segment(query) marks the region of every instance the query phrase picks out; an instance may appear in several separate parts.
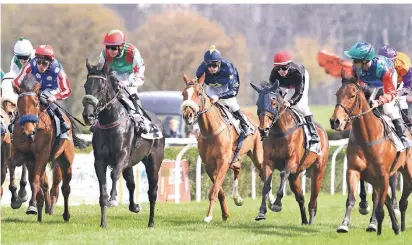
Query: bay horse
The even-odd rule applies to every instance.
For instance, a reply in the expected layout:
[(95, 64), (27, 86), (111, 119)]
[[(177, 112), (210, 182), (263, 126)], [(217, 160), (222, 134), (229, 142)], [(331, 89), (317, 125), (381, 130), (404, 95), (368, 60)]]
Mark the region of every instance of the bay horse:
[[(197, 80), (190, 80), (185, 73), (183, 79), (186, 85), (182, 93), (184, 101), (181, 106), (182, 116), (186, 124), (191, 125), (198, 121), (200, 130), (200, 134), (198, 138), (198, 148), (199, 154), (205, 166), (206, 171), (213, 184), (209, 194), (209, 206), (204, 221), (208, 223), (212, 220), (213, 207), (218, 197), (220, 203), (222, 214), (222, 219), (226, 221), (229, 216), (229, 212), (226, 205), (225, 194), (222, 185), (226, 174), (229, 168), (234, 171), (233, 194), (234, 201), (237, 206), (241, 206), (244, 202), (238, 192), (238, 183), (241, 171), (241, 165), (240, 160), (243, 155), (247, 154), (252, 161), (259, 173), (260, 178), (263, 180), (263, 171), (262, 167), (263, 157), (263, 151), (261, 139), (258, 133), (253, 134), (246, 137), (243, 142), (237, 157), (231, 165), (231, 162), (237, 147), (237, 141), (239, 137), (233, 126), (227, 123), (221, 110), (216, 104), (212, 104), (203, 87), (204, 83), (205, 75)], [(257, 126), (257, 116), (247, 115), (251, 122)]]
[(395, 234), (399, 234), (399, 228), (390, 198), (387, 192), (389, 184), (389, 177), (399, 170), (404, 178), (404, 187), (401, 199), (399, 204), (401, 213), (401, 230), (405, 230), (405, 214), (408, 202), (407, 199), (411, 192), (412, 188), (412, 155), (411, 148), (397, 154), (396, 147), (391, 142), (385, 131), (384, 125), (381, 120), (372, 113), (372, 109), (369, 105), (362, 88), (357, 82), (355, 77), (345, 77), (342, 70), (342, 85), (336, 94), (337, 98), (337, 103), (333, 114), (330, 120), (331, 128), (338, 131), (343, 130), (348, 122), (352, 121), (352, 136), (348, 143), (346, 154), (348, 161), (346, 176), (348, 188), (348, 196), (346, 204), (346, 212), (342, 223), (336, 231), (344, 234), (349, 231), (350, 215), (356, 200), (355, 197), (359, 180), (363, 180), (368, 182), (373, 186), (374, 192), (374, 212), (378, 223), (377, 234), (380, 235), (382, 231), (382, 224), (384, 217), (384, 212), (383, 205), (387, 205), (392, 224), (392, 228)]
[[(107, 64), (100, 70), (95, 66), (91, 66), (86, 59), (86, 66), (88, 73), (86, 82), (84, 85), (85, 91), (85, 95), (82, 102), (84, 107), (82, 115), (86, 125), (90, 125), (95, 124), (92, 141), (95, 160), (94, 164), (97, 177), (99, 182), (100, 194), (101, 220), (100, 225), (103, 229), (107, 226), (106, 217), (106, 206), (118, 206), (116, 185), (121, 173), (122, 173), (129, 191), (129, 211), (136, 213), (140, 212), (140, 205), (134, 202), (135, 181), (132, 167), (142, 161), (145, 166), (149, 184), (148, 194), (150, 205), (150, 213), (148, 227), (153, 229), (154, 225), (154, 216), (158, 185), (158, 175), (164, 156), (165, 138), (153, 139), (146, 139), (136, 132), (134, 123), (130, 117), (127, 108), (117, 99), (120, 91), (116, 77)], [(106, 174), (108, 165), (111, 169), (112, 187), (109, 200), (107, 192)], [(147, 111), (148, 115), (159, 130), (163, 131), (163, 127), (161, 121), (152, 113)]]
[(8, 129), (11, 121), (11, 117), (15, 117), (16, 104), (16, 99), (17, 95), (13, 93), (12, 80), (14, 76), (9, 77), (4, 77), (1, 86), (2, 99), (1, 97), (1, 122), (2, 130), (4, 130), (4, 133), (1, 138), (1, 177), (0, 196), (2, 196), (3, 192), (2, 186), (6, 178), (7, 169), (9, 169), (9, 174), (10, 178), (9, 189), (12, 195), (11, 200), (11, 206), (13, 209), (17, 209), (21, 207), (22, 203), (27, 202), (27, 193), (25, 188), (27, 184), (27, 167), (24, 165), (22, 165), (22, 171), (20, 181), (20, 188), (17, 196), (17, 187), (15, 183), (15, 167), (10, 167), (8, 163), (11, 152), (12, 135)]
[[(49, 214), (53, 214), (53, 209), (59, 195), (59, 184), (63, 178), (63, 183), (61, 188), (64, 198), (64, 209), (63, 218), (67, 223), (70, 218), (69, 208), (70, 182), (72, 174), (72, 170), (71, 166), (74, 158), (74, 146), (81, 148), (86, 147), (86, 142), (78, 138), (73, 132), (73, 122), (64, 114), (65, 120), (69, 123), (70, 129), (68, 132), (70, 139), (58, 142), (55, 148), (56, 138), (56, 132), (53, 121), (49, 114), (45, 105), (41, 104), (39, 98), (41, 85), (32, 74), (28, 74), (23, 80), (19, 87), (13, 85), (15, 91), (18, 95), (18, 99), (17, 103), (18, 113), (14, 126), (13, 135), (13, 141), (9, 163), (11, 167), (20, 166), (25, 163), (28, 169), (29, 175), (29, 182), (32, 190), (32, 194), (26, 214), (30, 214), (37, 215), (37, 221), (42, 223), (42, 209), (46, 201), (46, 210)], [(52, 162), (51, 166), (53, 169), (53, 185), (51, 191), (51, 201), (47, 190), (48, 186), (45, 171), (48, 162)]]
[(251, 86), (259, 93), (257, 113), (259, 117), (259, 131), (263, 139), (264, 159), (263, 164), (264, 168), (268, 170), (265, 174), (265, 179), (262, 191), (262, 200), (258, 215), (255, 220), (260, 220), (265, 219), (265, 215), (267, 211), (266, 205), (266, 198), (267, 194), (271, 189), (269, 184), (272, 180), (272, 174), (275, 168), (280, 171), (281, 181), (277, 194), (275, 202), (271, 203), (270, 209), (275, 212), (280, 212), (282, 209), (282, 200), (287, 178), (289, 181), (290, 187), (299, 206), (302, 224), (308, 224), (305, 206), (304, 196), (301, 189), (301, 182), (299, 175), (310, 167), (311, 181), (311, 194), (310, 201), (308, 205), (309, 215), (309, 224), (312, 224), (317, 211), (317, 200), (320, 190), (328, 158), (329, 143), (326, 131), (318, 124), (316, 124), (318, 133), (320, 138), (320, 154), (305, 149), (305, 134), (303, 128), (303, 124), (300, 124), (291, 108), (284, 105), (284, 100), (279, 87), (278, 81), (273, 84), (264, 83), (260, 86), (251, 83)]

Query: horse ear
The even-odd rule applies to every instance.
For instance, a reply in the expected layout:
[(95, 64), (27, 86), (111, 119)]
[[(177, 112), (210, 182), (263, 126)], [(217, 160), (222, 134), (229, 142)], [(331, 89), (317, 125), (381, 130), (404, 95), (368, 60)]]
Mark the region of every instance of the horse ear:
[(110, 66), (106, 61), (103, 67), (103, 72), (105, 75), (109, 74), (110, 68)]
[(36, 83), (36, 84), (33, 89), (33, 91), (37, 94), (39, 91), (41, 87), (41, 83)]
[(203, 75), (198, 79), (198, 83), (201, 85), (205, 84), (204, 83), (205, 77), (205, 73), (203, 73)]
[(191, 82), (187, 75), (184, 73), (183, 78), (184, 82), (187, 84)]
[(279, 80), (276, 80), (272, 86), (271, 86), (270, 90), (275, 91), (277, 91), (279, 87)]
[(86, 67), (88, 71), (89, 73), (91, 69), (91, 65), (89, 63), (88, 58), (86, 58)]
[(345, 71), (342, 67), (341, 72), (341, 78), (344, 79), (345, 77)]
[(251, 87), (259, 93), (261, 93), (261, 90), (258, 85), (253, 84), (255, 83), (250, 83)]

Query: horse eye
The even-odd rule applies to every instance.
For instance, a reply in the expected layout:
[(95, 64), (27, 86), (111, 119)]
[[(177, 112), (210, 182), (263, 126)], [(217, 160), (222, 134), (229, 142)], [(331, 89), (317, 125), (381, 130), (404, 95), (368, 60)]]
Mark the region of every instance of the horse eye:
[(355, 95), (352, 95), (351, 98), (355, 98)]

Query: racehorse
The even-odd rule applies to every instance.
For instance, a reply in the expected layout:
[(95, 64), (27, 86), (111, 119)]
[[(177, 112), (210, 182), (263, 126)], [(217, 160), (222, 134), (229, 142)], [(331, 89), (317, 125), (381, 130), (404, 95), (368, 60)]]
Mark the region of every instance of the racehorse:
[(27, 184), (27, 169), (25, 165), (22, 166), (22, 172), (20, 180), (20, 188), (17, 196), (17, 188), (15, 182), (15, 167), (11, 169), (8, 163), (11, 151), (11, 144), (12, 140), (11, 134), (8, 129), (11, 119), (10, 117), (14, 117), (16, 107), (15, 102), (17, 95), (15, 95), (13, 90), (12, 83), (12, 78), (5, 77), (2, 82), (1, 87), (2, 98), (1, 99), (1, 120), (2, 132), (4, 129), (4, 133), (1, 138), (1, 179), (0, 194), (3, 195), (3, 190), (2, 186), (4, 182), (6, 177), (7, 169), (9, 168), (10, 181), (9, 188), (11, 192), (12, 196), (11, 201), (11, 207), (14, 209), (20, 208), (21, 204), (27, 201), (27, 193), (25, 188)]
[(305, 148), (305, 134), (303, 128), (304, 124), (300, 123), (295, 114), (290, 107), (284, 106), (284, 100), (279, 87), (278, 81), (271, 85), (265, 82), (260, 86), (250, 84), (259, 94), (257, 105), (257, 110), (259, 118), (259, 132), (264, 139), (263, 143), (264, 155), (263, 167), (270, 170), (265, 174), (265, 180), (262, 192), (262, 200), (258, 215), (255, 220), (265, 219), (265, 215), (267, 211), (266, 204), (266, 195), (271, 190), (270, 183), (272, 180), (273, 169), (280, 170), (281, 182), (275, 202), (269, 207), (272, 211), (280, 212), (282, 208), (282, 200), (287, 179), (289, 179), (290, 187), (299, 206), (300, 210), (302, 224), (308, 224), (306, 213), (304, 200), (304, 196), (301, 189), (301, 182), (299, 175), (310, 167), (311, 179), (311, 197), (308, 206), (310, 218), (308, 223), (312, 224), (317, 211), (317, 200), (328, 158), (328, 153), (329, 145), (327, 135), (325, 131), (321, 126), (317, 124), (317, 129), (320, 139), (320, 146), (319, 155)]
[[(230, 167), (234, 171), (233, 196), (235, 204), (240, 206), (244, 203), (238, 192), (238, 181), (240, 177), (241, 169), (241, 165), (240, 160), (243, 155), (247, 154), (257, 169), (262, 180), (263, 180), (263, 171), (262, 167), (263, 155), (263, 150), (260, 135), (256, 133), (248, 136), (244, 140), (238, 153), (238, 157), (232, 161), (239, 137), (234, 128), (223, 118), (224, 114), (216, 104), (212, 104), (203, 87), (205, 76), (204, 74), (198, 81), (190, 80), (185, 73), (183, 79), (186, 85), (182, 93), (184, 101), (181, 106), (182, 115), (184, 120), (187, 124), (191, 125), (198, 121), (200, 132), (198, 139), (198, 150), (202, 160), (205, 165), (206, 171), (213, 184), (209, 194), (209, 207), (206, 213), (205, 222), (209, 223), (212, 219), (213, 206), (218, 197), (222, 212), (222, 219), (227, 220), (229, 213), (225, 199), (225, 194), (222, 185), (227, 171)], [(248, 114), (249, 119), (257, 126), (257, 118)]]
[[(104, 228), (107, 224), (106, 219), (106, 206), (118, 206), (116, 184), (122, 172), (129, 192), (129, 210), (137, 214), (140, 210), (140, 205), (134, 203), (135, 182), (132, 167), (141, 161), (145, 165), (149, 183), (148, 195), (150, 203), (150, 214), (148, 227), (154, 227), (154, 217), (155, 205), (157, 197), (158, 181), (158, 175), (164, 156), (165, 140), (163, 136), (159, 139), (147, 139), (136, 133), (135, 125), (129, 115), (128, 109), (117, 99), (120, 92), (117, 80), (114, 73), (110, 71), (109, 66), (105, 65), (102, 70), (97, 69), (97, 66), (91, 66), (86, 59), (86, 65), (88, 73), (86, 82), (84, 86), (86, 95), (83, 99), (84, 110), (82, 115), (84, 120), (87, 125), (95, 124), (92, 141), (95, 160), (94, 166), (99, 183), (100, 191), (101, 222), (100, 226)], [(108, 165), (112, 170), (111, 174), (112, 186), (110, 199), (108, 199), (106, 181), (106, 173)], [(147, 114), (158, 128), (163, 131), (163, 127), (161, 122), (153, 113), (146, 111)]]
[(378, 223), (377, 234), (380, 235), (382, 231), (382, 223), (384, 216), (383, 204), (387, 206), (395, 234), (399, 234), (399, 228), (390, 198), (387, 192), (389, 184), (389, 177), (399, 170), (404, 178), (404, 190), (400, 201), (401, 219), (401, 230), (403, 231), (405, 227), (405, 213), (407, 206), (407, 199), (412, 189), (412, 154), (411, 149), (398, 153), (396, 147), (391, 143), (381, 119), (375, 116), (370, 107), (362, 89), (354, 77), (345, 77), (342, 70), (342, 85), (337, 92), (337, 103), (333, 114), (330, 120), (331, 128), (337, 130), (343, 130), (348, 122), (352, 121), (352, 136), (348, 143), (346, 154), (348, 161), (346, 177), (348, 188), (348, 196), (346, 204), (346, 212), (342, 225), (338, 228), (337, 232), (348, 232), (351, 211), (355, 203), (355, 195), (359, 180), (363, 180), (368, 182), (373, 186), (374, 192), (374, 211)]
[[(72, 131), (73, 122), (68, 119), (66, 115), (64, 117), (71, 127), (68, 132), (70, 139), (62, 141), (57, 138), (55, 127), (45, 105), (41, 104), (39, 100), (41, 84), (37, 82), (33, 74), (29, 74), (23, 80), (19, 87), (13, 85), (14, 89), (18, 95), (18, 99), (17, 103), (18, 113), (14, 126), (13, 135), (13, 142), (11, 152), (11, 157), (9, 163), (11, 167), (20, 166), (25, 163), (29, 172), (29, 182), (32, 190), (32, 194), (26, 214), (30, 214), (37, 215), (37, 221), (42, 223), (42, 209), (46, 200), (46, 209), (51, 215), (59, 194), (59, 184), (62, 178), (64, 180), (61, 188), (64, 198), (64, 210), (63, 217), (66, 222), (70, 220), (69, 205), (68, 199), (70, 194), (70, 182), (72, 174), (72, 170), (71, 166), (74, 158), (74, 146), (81, 148), (86, 147), (86, 143), (77, 137)], [(50, 162), (53, 169), (53, 185), (51, 191), (52, 197), (50, 207), (47, 207), (50, 202), (50, 198), (44, 189), (48, 187), (46, 174), (45, 173), (47, 163)]]

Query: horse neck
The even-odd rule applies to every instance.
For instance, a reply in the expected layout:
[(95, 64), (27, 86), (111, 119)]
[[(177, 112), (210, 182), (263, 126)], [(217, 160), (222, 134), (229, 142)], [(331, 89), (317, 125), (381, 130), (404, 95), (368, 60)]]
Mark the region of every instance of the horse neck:
[(221, 127), (224, 122), (221, 113), (219, 109), (216, 105), (211, 105), (210, 102), (205, 104), (205, 108), (211, 108), (206, 112), (201, 115), (198, 122), (200, 131), (203, 136), (206, 136), (211, 135), (217, 131)]
[(124, 117), (127, 116), (127, 111), (118, 99), (114, 99), (114, 97), (116, 96), (114, 91), (109, 90), (106, 94), (105, 104), (109, 103), (113, 99), (115, 100), (112, 102), (103, 109), (98, 115), (99, 123), (104, 124), (106, 124), (111, 123)]
[(292, 110), (283, 106), (282, 105), (279, 109), (279, 113), (282, 113), (279, 118), (277, 122), (275, 124), (273, 128), (276, 131), (282, 132), (293, 127), (296, 123), (293, 114)]
[[(383, 126), (379, 118), (377, 118), (372, 112), (368, 112), (370, 113), (363, 114), (360, 118), (356, 119), (352, 122), (352, 130), (356, 138), (357, 139), (361, 139), (365, 141), (365, 142), (369, 142), (377, 139), (381, 135)], [(366, 99), (361, 95), (359, 105), (359, 109), (356, 115), (364, 112), (369, 109), (368, 103)]]

